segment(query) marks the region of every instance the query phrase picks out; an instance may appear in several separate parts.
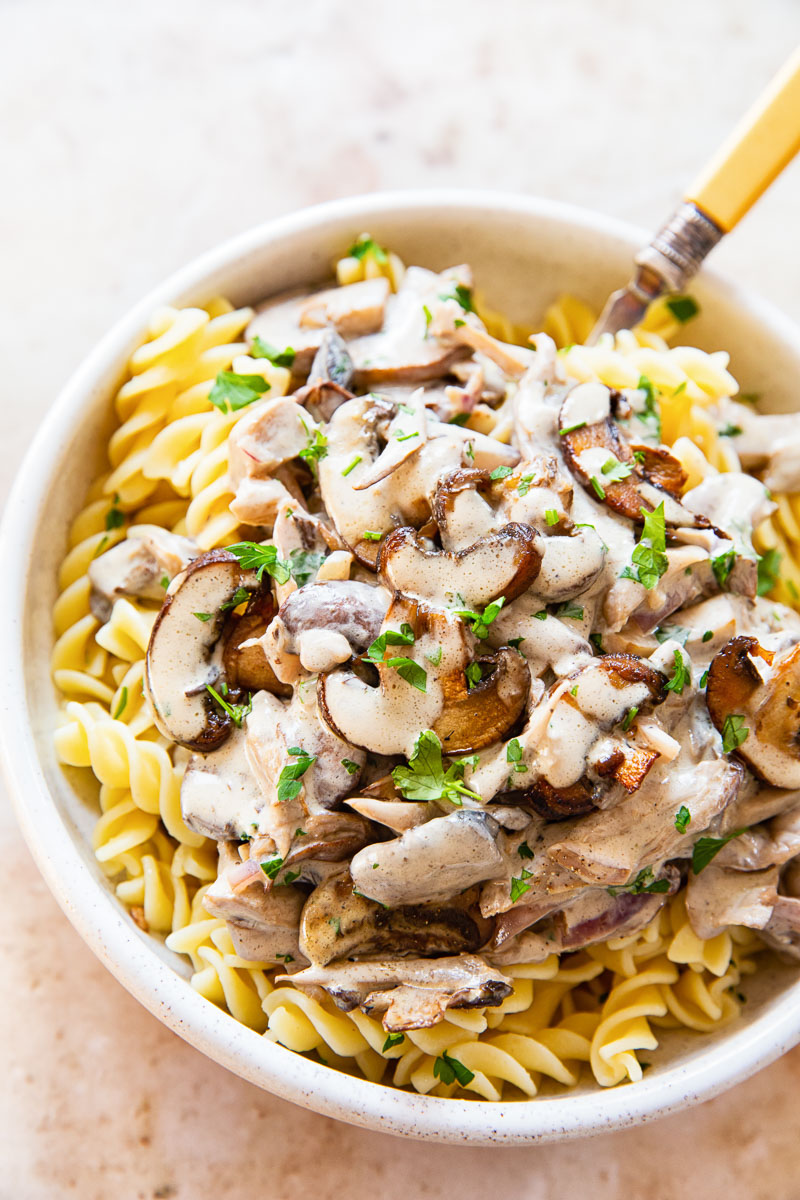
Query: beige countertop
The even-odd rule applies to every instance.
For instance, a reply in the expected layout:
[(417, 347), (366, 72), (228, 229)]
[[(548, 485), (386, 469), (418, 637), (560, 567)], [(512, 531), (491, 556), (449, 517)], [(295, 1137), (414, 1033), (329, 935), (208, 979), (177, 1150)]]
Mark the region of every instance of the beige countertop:
[[(330, 197), (400, 186), (487, 186), (563, 199), (653, 227), (665, 216), (685, 183), (800, 36), (798, 0), (673, 0), (662, 7), (630, 0), (425, 0), (310, 0), (290, 6), (273, 0), (142, 0), (126, 6), (89, 0), (0, 2), (0, 93), (3, 109), (0, 245), (6, 305), (0, 328), (5, 425), (0, 447), (0, 482), (5, 496), (16, 464), (56, 391), (101, 333), (146, 290), (198, 251), (267, 217)], [(554, 1200), (590, 1189), (593, 1200), (643, 1195), (669, 1200), (697, 1191), (710, 1200), (793, 1200), (800, 1195), (800, 1118), (793, 1091), (800, 1075), (800, 1049), (715, 1102), (647, 1127), (577, 1144), (505, 1151), (413, 1144), (347, 1127), (276, 1100), (205, 1060), (138, 1006), (97, 962), (60, 913), (32, 865), (4, 796), (0, 808), (0, 854), (5, 865), (0, 946), (0, 1200), (129, 1200), (173, 1196), (186, 1200), (238, 1200), (254, 1196), (481, 1198), (498, 1192), (524, 1200)], [(795, 164), (715, 257), (715, 264), (800, 318), (797, 259), (800, 206), (800, 164)]]

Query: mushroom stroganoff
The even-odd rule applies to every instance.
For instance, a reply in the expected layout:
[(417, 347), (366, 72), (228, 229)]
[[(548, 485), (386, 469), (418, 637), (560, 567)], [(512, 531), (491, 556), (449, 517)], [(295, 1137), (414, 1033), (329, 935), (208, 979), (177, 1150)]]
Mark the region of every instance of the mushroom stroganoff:
[(800, 482), (800, 445), (794, 417), (764, 416), (740, 399), (724, 355), (669, 347), (663, 338), (697, 309), (688, 296), (660, 304), (640, 331), (557, 350), (577, 302), (553, 308), (542, 331), (525, 340), (476, 304), (468, 266), (437, 272), (403, 265), (365, 234), (338, 265), (339, 285), (269, 301), (254, 313), (225, 305), (159, 312), (119, 394), (109, 465), (76, 522), (56, 613), (55, 678), (67, 701), (56, 741), (62, 762), (92, 768), (102, 787), (95, 851), (137, 923), (192, 959), (194, 986), (262, 1034), (339, 1067), (434, 1094), (535, 1095), (544, 1080), (572, 1086), (586, 1062), (601, 1085), (640, 1078), (661, 1026), (709, 1031), (739, 1014), (740, 980), (766, 945), (785, 957), (800, 957), (800, 616), (788, 605), (777, 532)]

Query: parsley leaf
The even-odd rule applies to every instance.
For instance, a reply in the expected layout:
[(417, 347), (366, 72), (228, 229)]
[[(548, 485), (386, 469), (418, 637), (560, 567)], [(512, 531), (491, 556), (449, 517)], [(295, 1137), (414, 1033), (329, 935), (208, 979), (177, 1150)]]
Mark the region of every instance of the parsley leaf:
[(120, 698), (117, 707), (112, 715), (114, 720), (118, 720), (121, 716), (125, 709), (128, 701), (128, 690), (127, 686), (123, 686), (120, 693)]
[(711, 565), (716, 580), (720, 588), (724, 588), (733, 568), (735, 563), (736, 553), (734, 549), (732, 549), (711, 559)]
[(424, 668), (410, 658), (404, 657), (394, 657), (385, 661), (385, 666), (392, 669), (396, 669), (401, 677), (418, 690), (426, 694), (427, 689), (427, 673)]
[(361, 234), (347, 251), (347, 256), (355, 258), (361, 261), (368, 255), (374, 258), (376, 263), (383, 265), (388, 261), (387, 251), (368, 234)]
[(706, 867), (727, 843), (746, 832), (746, 828), (740, 828), (721, 838), (707, 837), (700, 838), (694, 845), (692, 855), (692, 870), (697, 876)]
[(758, 557), (758, 571), (757, 594), (761, 596), (765, 595), (775, 587), (779, 579), (781, 556), (780, 552), (774, 548), (769, 548), (764, 555)]
[(584, 608), (576, 605), (571, 600), (560, 604), (556, 609), (554, 615), (561, 618), (580, 620), (584, 619)]
[(229, 600), (220, 605), (219, 611), (223, 612), (231, 610), (237, 607), (249, 599), (250, 593), (245, 587), (238, 587)]
[(545, 512), (545, 518), (548, 526), (554, 526), (558, 524), (559, 515), (556, 509), (547, 509)]
[(472, 622), (472, 633), (481, 640), (487, 639), (489, 627), (498, 615), (505, 603), (505, 597), (501, 596), (496, 600), (487, 605), (482, 613), (467, 609), (455, 610), (456, 614), (465, 620)]
[(620, 461), (614, 457), (610, 457), (602, 467), (602, 474), (606, 476), (609, 483), (617, 482), (625, 479), (633, 473), (633, 468), (627, 464)]
[(691, 816), (690, 812), (686, 806), (682, 805), (676, 815), (674, 824), (676, 829), (682, 834), (685, 833), (691, 821)]
[(530, 884), (526, 881), (532, 877), (532, 873), (523, 867), (520, 877), (512, 877), (510, 887), (510, 896), (512, 903), (516, 903), (522, 896), (530, 890)]
[(289, 747), (288, 754), (297, 757), (297, 762), (287, 764), (281, 771), (278, 782), (277, 798), (280, 803), (296, 798), (302, 789), (301, 778), (316, 760), (316, 756), (310, 756), (299, 747)]
[(513, 469), (509, 466), (501, 465), (492, 470), (489, 477), (494, 480), (504, 479), (513, 473)]
[(347, 758), (343, 758), (340, 763), (345, 767), (348, 774), (352, 776), (358, 772), (360, 768), (358, 764)]
[(363, 540), (377, 542), (381, 540), (382, 535), (379, 531), (367, 530), (363, 530), (361, 535)]
[(725, 718), (722, 731), (723, 751), (728, 754), (746, 742), (750, 730), (744, 726), (744, 715), (732, 714)]
[(194, 612), (192, 615), (197, 619), (202, 622), (208, 622), (214, 614), (207, 612)]
[(288, 345), (282, 352), (256, 334), (250, 349), (250, 356), (254, 358), (267, 358), (274, 366), (291, 369), (294, 363), (296, 354), (293, 348)]
[(667, 893), (671, 885), (667, 879), (654, 880), (652, 866), (646, 866), (639, 872), (634, 880), (629, 883), (605, 889), (614, 897), (623, 891), (632, 894), (653, 893)]
[(434, 1077), (439, 1078), (443, 1084), (449, 1084), (456, 1081), (463, 1087), (470, 1083), (474, 1077), (473, 1073), (457, 1059), (449, 1055), (445, 1049), (442, 1054), (435, 1059), (433, 1070)]
[(644, 412), (638, 415), (641, 422), (650, 428), (653, 434), (660, 440), (662, 431), (660, 411), (652, 382), (646, 375), (640, 375), (637, 385), (637, 389), (645, 392), (645, 405)]
[(690, 295), (678, 295), (670, 297), (666, 301), (666, 306), (678, 322), (682, 324), (687, 322), (699, 313), (700, 309), (696, 301)]
[(517, 650), (518, 652), (520, 646), (526, 639), (523, 637), (515, 637), (508, 639), (508, 645)]
[(259, 399), (262, 394), (270, 389), (270, 385), (262, 376), (255, 374), (240, 374), (230, 371), (221, 371), (217, 375), (213, 386), (209, 394), (209, 402), (224, 413), (238, 411)]
[(683, 627), (677, 626), (665, 626), (661, 627), (656, 627), (653, 631), (657, 641), (661, 644), (669, 640), (676, 640), (684, 647), (690, 635), (691, 631)]
[(328, 455), (327, 438), (318, 428), (312, 434), (303, 421), (302, 423), (307, 435), (307, 444), (297, 455), (305, 461), (315, 478), (318, 476), (317, 463)]
[(389, 1033), (384, 1042), (382, 1048), (382, 1053), (386, 1053), (389, 1049), (404, 1042), (404, 1034), (400, 1032), (397, 1033)]
[(280, 855), (275, 855), (259, 864), (261, 869), (270, 880), (274, 880), (279, 872), (284, 860)]
[(388, 630), (378, 636), (371, 644), (367, 650), (367, 657), (376, 662), (382, 662), (387, 645), (410, 645), (414, 643), (416, 637), (410, 624), (403, 622), (400, 631)]
[(423, 656), (435, 666), (438, 666), (441, 662), (443, 650), (442, 646), (438, 645), (436, 649), (432, 654), (426, 652)]
[(529, 770), (522, 760), (523, 756), (522, 746), (518, 738), (512, 738), (507, 745), (507, 749), (506, 762), (514, 764), (514, 773), (525, 773)]
[(526, 841), (524, 841), (517, 847), (517, 852), (520, 858), (527, 860), (533, 859), (534, 853), (531, 849)]
[(292, 576), (300, 587), (310, 580), (312, 576), (316, 574), (326, 556), (323, 551), (311, 551), (295, 548), (290, 551), (290, 560), (289, 565)]
[(482, 670), (479, 663), (473, 662), (468, 665), (465, 671), (468, 689), (471, 689), (481, 682), (482, 676)]
[(735, 437), (740, 436), (743, 432), (742, 427), (729, 422), (719, 432), (720, 437)]
[(362, 456), (358, 455), (355, 456), (347, 467), (341, 471), (341, 476), (345, 477), (350, 474), (355, 467), (362, 461)]
[(630, 578), (640, 583), (648, 590), (653, 589), (668, 569), (668, 560), (665, 552), (666, 544), (666, 526), (664, 512), (664, 501), (652, 513), (641, 507), (644, 523), (642, 537), (632, 553), (633, 567), (627, 565), (621, 574), (621, 578)]
[(445, 771), (443, 764), (441, 742), (434, 732), (426, 729), (415, 740), (414, 749), (407, 766), (397, 766), (392, 772), (392, 778), (405, 799), (427, 801), (446, 799), (454, 803), (460, 803), (460, 796), (464, 795), (477, 800), (482, 799), (477, 793), (468, 789), (462, 782), (466, 765), (473, 765), (469, 759), (454, 763)]
[(438, 299), (445, 301), (452, 299), (456, 301), (465, 312), (470, 313), (475, 312), (470, 289), (461, 284), (454, 283), (449, 292), (439, 293)]
[(217, 692), (210, 684), (205, 684), (206, 689), (219, 706), (224, 710), (238, 728), (242, 728), (244, 718), (248, 715), (252, 708), (252, 698), (248, 696), (248, 700), (246, 704), (239, 704), (231, 705), (221, 696)]
[(111, 507), (105, 517), (105, 528), (107, 532), (121, 527), (125, 521), (125, 514), (119, 507), (119, 502), (120, 498), (117, 492), (113, 498)]
[(225, 548), (237, 558), (244, 569), (257, 570), (259, 580), (261, 580), (265, 571), (280, 584), (288, 583), (291, 573), (290, 564), (278, 558), (277, 547), (271, 544), (263, 545), (252, 542), (240, 542)]
[(671, 679), (666, 686), (666, 690), (674, 693), (678, 695), (682, 695), (686, 683), (690, 681), (690, 675), (685, 665), (683, 657), (679, 649), (675, 649), (673, 653), (674, 661), (674, 673)]
[(622, 723), (621, 727), (623, 732), (627, 732), (631, 727), (639, 711), (638, 707), (634, 706), (629, 709)]
[(518, 493), (521, 497), (525, 497), (529, 492), (534, 476), (533, 474), (522, 476), (517, 488)]

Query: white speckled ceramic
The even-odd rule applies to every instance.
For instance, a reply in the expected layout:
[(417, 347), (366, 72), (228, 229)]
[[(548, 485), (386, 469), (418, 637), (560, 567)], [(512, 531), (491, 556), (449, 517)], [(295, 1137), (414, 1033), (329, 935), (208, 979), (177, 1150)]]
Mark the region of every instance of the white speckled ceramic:
[[(632, 254), (647, 238), (643, 233), (593, 214), (542, 201), (488, 193), (431, 191), (357, 197), (314, 208), (264, 225), (199, 258), (150, 294), (104, 338), (59, 396), (23, 464), (5, 514), (0, 553), (0, 650), (3, 762), (24, 835), (52, 891), (74, 926), (121, 983), (164, 1023), (210, 1057), (257, 1085), (298, 1104), (367, 1128), (425, 1139), (478, 1144), (518, 1145), (581, 1136), (642, 1122), (713, 1096), (773, 1060), (800, 1039), (800, 981), (795, 970), (772, 965), (749, 982), (743, 1018), (714, 1037), (667, 1034), (643, 1082), (604, 1091), (592, 1085), (531, 1101), (493, 1104), (421, 1096), (358, 1080), (303, 1058), (258, 1036), (206, 1001), (188, 985), (186, 964), (133, 924), (94, 861), (88, 837), (97, 815), (81, 772), (63, 772), (55, 759), (51, 736), (58, 704), (49, 676), (51, 609), (69, 521), (81, 504), (86, 486), (103, 461), (111, 398), (130, 352), (140, 341), (149, 313), (156, 305), (195, 303), (221, 292), (237, 303), (253, 302), (286, 287), (320, 281), (355, 235), (367, 229), (406, 260), (440, 268), (468, 259), (487, 302), (534, 328), (547, 303), (566, 289), (597, 305), (627, 276)], [(772, 409), (794, 409), (800, 368), (800, 332), (778, 313), (708, 273), (692, 288), (704, 311), (688, 332), (705, 349), (728, 349), (744, 391), (759, 391)]]

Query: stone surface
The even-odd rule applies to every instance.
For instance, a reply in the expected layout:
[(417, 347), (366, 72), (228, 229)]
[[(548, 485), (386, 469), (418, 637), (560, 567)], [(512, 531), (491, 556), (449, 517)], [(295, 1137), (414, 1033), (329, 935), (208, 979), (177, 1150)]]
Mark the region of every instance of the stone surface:
[[(142, 0), (125, 6), (88, 0), (0, 0), (0, 81), (4, 174), (0, 214), (6, 305), (0, 328), (5, 421), (0, 450), (0, 485), (5, 496), (13, 469), (56, 390), (102, 332), (143, 292), (198, 251), (262, 219), (329, 197), (401, 186), (481, 186), (544, 194), (654, 226), (799, 36), (797, 0), (675, 0), (660, 8), (630, 0), (462, 0), (456, 3), (311, 0), (290, 6), (271, 0)], [(800, 1121), (791, 1098), (800, 1074), (800, 1049), (734, 1091), (690, 1113), (589, 1142), (509, 1152), (413, 1144), (348, 1128), (276, 1100), (211, 1064), (156, 1022), (105, 972), (61, 915), (30, 862), (5, 799), (0, 810), (0, 843), (5, 870), (0, 983), (0, 1197), (16, 1200), (211, 1198), (368, 1196), (478, 1199), (495, 1191), (527, 1200), (552, 1200), (590, 1188), (594, 1200), (640, 1195), (674, 1200), (697, 1188), (708, 1198), (790, 1200), (799, 1194)], [(715, 264), (800, 318), (796, 271), (800, 170), (796, 163), (714, 257)]]

